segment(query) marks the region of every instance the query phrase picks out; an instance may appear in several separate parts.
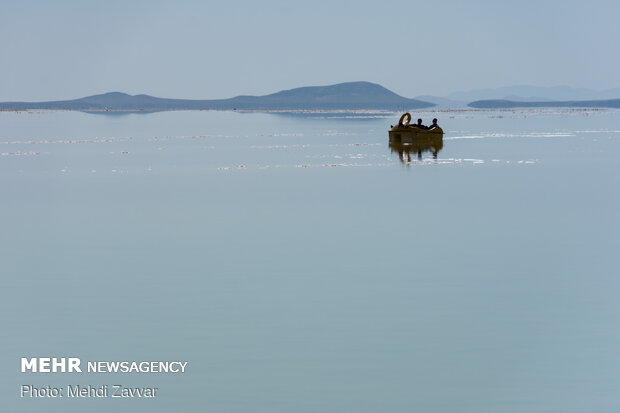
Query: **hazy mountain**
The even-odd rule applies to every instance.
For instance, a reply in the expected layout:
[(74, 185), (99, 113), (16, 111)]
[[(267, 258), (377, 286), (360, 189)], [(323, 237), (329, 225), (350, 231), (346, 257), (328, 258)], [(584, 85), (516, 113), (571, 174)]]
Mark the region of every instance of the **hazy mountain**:
[(329, 86), (305, 87), (282, 91), (264, 96), (238, 96), (230, 99), (208, 100), (193, 100), (160, 98), (147, 95), (130, 95), (118, 92), (114, 92), (71, 100), (43, 102), (1, 102), (0, 108), (21, 109), (117, 110), (219, 109), (272, 110), (301, 110), (368, 109), (410, 110), (435, 106), (430, 102), (405, 98), (377, 84), (366, 82), (349, 82)]
[(543, 87), (526, 85), (518, 85), (491, 89), (481, 89), (468, 91), (454, 92), (445, 97), (449, 99), (471, 102), (478, 100), (501, 100), (524, 101), (553, 101), (596, 100), (604, 100), (620, 98), (620, 88), (611, 89), (598, 91), (584, 88), (574, 88), (566, 86)]
[(620, 99), (611, 99), (607, 100), (591, 100), (569, 101), (549, 101), (529, 102), (506, 100), (480, 100), (469, 103), (468, 106), (474, 108), (512, 108), (535, 107), (577, 107), (600, 108), (620, 108)]
[(545, 101), (555, 101), (554, 99), (546, 98), (548, 97), (534, 96), (524, 96), (510, 95), (504, 97), (503, 100), (507, 100), (523, 102)]
[(420, 95), (413, 98), (419, 100), (429, 102), (435, 104), (437, 109), (449, 109), (466, 108), (468, 101), (461, 101), (449, 99), (444, 97), (440, 97), (429, 95)]

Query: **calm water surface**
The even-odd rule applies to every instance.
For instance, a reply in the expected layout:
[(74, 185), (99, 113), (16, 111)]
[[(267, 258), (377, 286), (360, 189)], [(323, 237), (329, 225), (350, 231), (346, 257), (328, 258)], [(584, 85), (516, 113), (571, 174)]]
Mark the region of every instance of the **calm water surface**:
[[(0, 112), (0, 181), (3, 217), (0, 235), (0, 349), (0, 399), (7, 412), (166, 412), (171, 410), (218, 412), (611, 412), (620, 409), (620, 285), (619, 242), (620, 111), (545, 110), (541, 111), (473, 111), (420, 113), (426, 123), (436, 116), (446, 132), (439, 156), (411, 154), (411, 162), (388, 148), (387, 131), (401, 114), (276, 114), (197, 111), (110, 115), (69, 112)], [(188, 371), (185, 375), (20, 374), (19, 359), (25, 356), (76, 356), (86, 360), (188, 360)], [(155, 400), (19, 399), (20, 384), (159, 386)]]

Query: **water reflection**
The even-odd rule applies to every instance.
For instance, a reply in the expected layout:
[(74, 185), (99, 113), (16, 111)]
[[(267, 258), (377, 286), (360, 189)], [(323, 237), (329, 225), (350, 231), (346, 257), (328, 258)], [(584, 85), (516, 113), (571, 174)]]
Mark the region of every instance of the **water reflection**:
[(85, 113), (91, 115), (103, 115), (109, 117), (116, 117), (120, 118), (122, 117), (126, 117), (130, 115), (143, 115), (163, 112), (166, 110), (146, 110), (142, 109), (132, 110), (108, 110), (102, 109), (104, 110), (81, 110), (78, 112)]
[(443, 148), (443, 141), (442, 136), (431, 136), (404, 143), (395, 141), (390, 138), (389, 146), (392, 153), (398, 153), (399, 159), (405, 164), (412, 161), (412, 154), (417, 157), (418, 161), (422, 159), (422, 154), (426, 152), (432, 152), (433, 159), (437, 159), (438, 152)]

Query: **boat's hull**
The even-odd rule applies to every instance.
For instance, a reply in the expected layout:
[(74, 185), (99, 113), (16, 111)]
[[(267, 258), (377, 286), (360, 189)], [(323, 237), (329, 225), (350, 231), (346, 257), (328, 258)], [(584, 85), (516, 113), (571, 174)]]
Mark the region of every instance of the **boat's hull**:
[(438, 125), (430, 129), (422, 129), (412, 125), (408, 126), (398, 126), (398, 125), (389, 130), (389, 135), (390, 143), (400, 144), (413, 143), (418, 140), (443, 138), (443, 130)]

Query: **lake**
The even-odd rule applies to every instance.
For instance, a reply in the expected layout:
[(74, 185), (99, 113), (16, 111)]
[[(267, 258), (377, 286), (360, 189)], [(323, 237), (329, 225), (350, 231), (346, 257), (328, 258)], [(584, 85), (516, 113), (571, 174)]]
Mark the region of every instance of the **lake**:
[[(401, 113), (255, 113), (199, 111), (122, 114), (51, 111), (0, 112), (0, 175), (3, 223), (0, 235), (1, 398), (7, 412), (167, 412), (173, 410), (227, 413), (290, 412), (607, 412), (617, 410), (620, 381), (620, 263), (620, 190), (620, 110), (549, 109), (492, 111), (428, 111), (411, 114), (427, 123), (436, 116), (445, 132), (441, 151), (405, 154), (389, 147), (387, 131)], [(20, 357), (79, 357), (83, 360), (181, 360), (189, 362), (183, 374), (36, 374), (20, 372)], [(156, 399), (19, 398), (21, 384), (39, 386), (94, 385), (154, 386), (160, 388)]]

